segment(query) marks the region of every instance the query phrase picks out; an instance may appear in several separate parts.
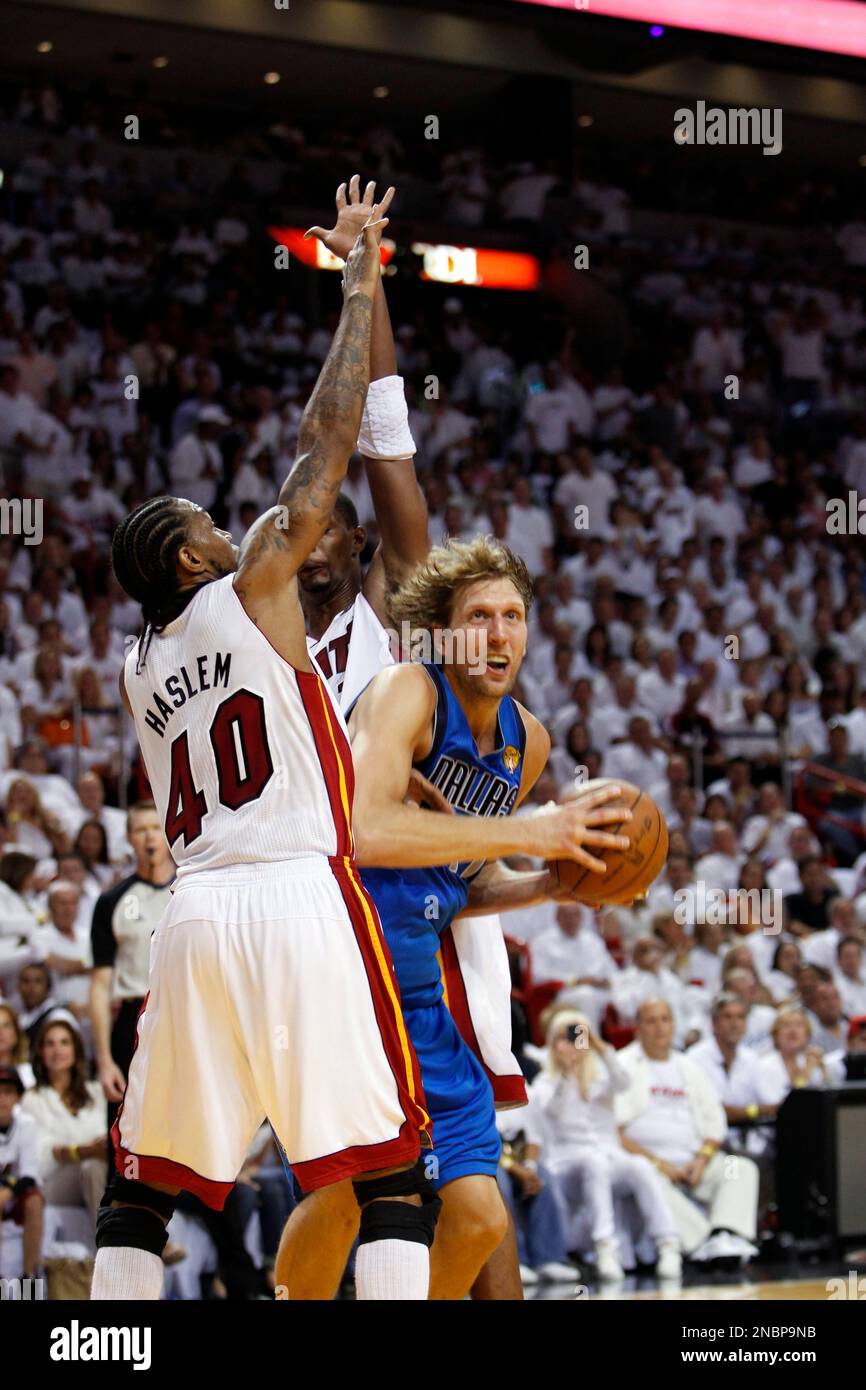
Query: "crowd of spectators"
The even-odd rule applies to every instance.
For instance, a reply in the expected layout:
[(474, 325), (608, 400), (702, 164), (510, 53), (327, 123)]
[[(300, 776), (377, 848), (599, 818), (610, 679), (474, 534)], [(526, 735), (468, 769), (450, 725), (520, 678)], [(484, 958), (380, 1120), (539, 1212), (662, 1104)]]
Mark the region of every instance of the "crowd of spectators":
[[(597, 913), (561, 903), (510, 915), (507, 932), (528, 944), (534, 983), (551, 985), (554, 1023), (522, 1143), (535, 1147), (557, 1194), (538, 1265), (556, 1268), (583, 1240), (608, 1276), (622, 1263), (625, 1222), (611, 1195), (621, 1169), (643, 1222), (665, 1270), (684, 1253), (740, 1260), (753, 1250), (774, 1113), (790, 1086), (839, 1082), (865, 1013), (866, 575), (855, 500), (866, 471), (866, 226), (823, 190), (824, 244), (813, 256), (748, 224), (718, 228), (698, 217), (668, 241), (634, 236), (629, 216), (653, 182), (638, 159), (618, 161), (616, 176), (520, 166), (501, 192), (493, 155), (469, 148), (436, 154), (432, 221), (532, 233), (554, 267), (576, 235), (591, 247), (590, 295), (560, 289), (545, 299), (450, 291), (446, 299), (396, 266), (392, 314), (433, 540), (490, 531), (524, 556), (536, 584), (528, 653), (516, 692), (550, 729), (554, 749), (530, 801), (539, 804), (598, 774), (633, 781), (655, 795), (671, 829), (671, 857), (645, 904)], [(39, 536), (4, 523), (0, 546), (0, 1067), (14, 1067), (27, 1093), (18, 1111), (36, 1124), (41, 1189), (49, 1204), (92, 1211), (134, 1009), (146, 986), (117, 909), (131, 892), (139, 903), (138, 951), (169, 875), (155, 879), (144, 848), (147, 788), (115, 681), (139, 614), (111, 578), (107, 558), (112, 528), (140, 500), (167, 490), (194, 499), (240, 539), (290, 467), (301, 413), (331, 339), (329, 281), (303, 302), (276, 277), (262, 194), (242, 162), (212, 186), (179, 154), (168, 175), (108, 136), (98, 100), (75, 103), (49, 84), (24, 90), (7, 110), (27, 152), (6, 173), (0, 213), (0, 501), (38, 504)], [(356, 164), (395, 184), (413, 152), (385, 126), (356, 135), (303, 131), (287, 120), (231, 152), (277, 165), (283, 200), (325, 199), (311, 172), (328, 162), (329, 191)], [(209, 1228), (223, 1285), (248, 1295), (260, 1289), (243, 1237), (265, 1269), (291, 1198), (266, 1135), (251, 1154), (230, 1230)], [(604, 361), (589, 341), (612, 304), (627, 326), (616, 360)], [(372, 537), (376, 527), (362, 463), (353, 459), (345, 487)], [(538, 1198), (541, 1186), (518, 1159), (502, 1179), (513, 1201)], [(585, 1057), (555, 1030), (565, 1008), (595, 1041)], [(588, 1171), (579, 1151), (602, 1130), (610, 1164)], [(152, 120), (163, 155), (182, 142), (164, 110)], [(855, 495), (852, 525), (829, 526), (827, 504)], [(741, 1160), (739, 1186), (719, 1183), (722, 1144)], [(601, 1041), (612, 1022), (637, 1034), (620, 1055)], [(699, 905), (732, 894), (733, 909), (721, 921)], [(593, 1213), (584, 1238), (567, 1228), (577, 1206)], [(550, 208), (566, 201), (565, 228), (550, 234)], [(117, 1053), (109, 1034), (121, 1015), (126, 1041)], [(558, 1074), (576, 1081), (564, 1112)]]

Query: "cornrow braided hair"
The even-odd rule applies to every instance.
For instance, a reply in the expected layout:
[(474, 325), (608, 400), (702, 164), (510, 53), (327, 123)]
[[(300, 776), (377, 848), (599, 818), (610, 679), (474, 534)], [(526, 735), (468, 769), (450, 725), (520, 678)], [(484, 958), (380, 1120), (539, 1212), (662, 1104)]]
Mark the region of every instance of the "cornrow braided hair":
[(191, 512), (174, 497), (161, 496), (141, 504), (115, 530), (112, 542), (112, 565), (116, 578), (127, 594), (141, 605), (145, 629), (139, 647), (136, 672), (142, 670), (154, 631), (159, 631), (181, 613), (196, 589), (179, 593), (176, 568), (178, 552), (186, 537)]

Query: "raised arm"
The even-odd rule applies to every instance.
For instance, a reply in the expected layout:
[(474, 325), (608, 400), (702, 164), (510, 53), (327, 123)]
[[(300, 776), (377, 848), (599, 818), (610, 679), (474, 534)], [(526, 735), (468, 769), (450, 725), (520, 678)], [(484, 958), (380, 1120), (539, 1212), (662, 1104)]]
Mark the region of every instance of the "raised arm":
[(369, 223), (356, 241), (345, 265), (344, 305), (332, 346), (302, 417), (298, 438), (298, 454), (281, 488), (277, 505), (257, 520), (244, 541), (234, 582), (248, 612), (255, 617), (257, 606), (282, 594), (326, 529), (355, 444), (369, 380), (372, 303), (379, 276), (379, 239), (386, 220)]
[[(427, 505), (415, 475), (413, 446), (408, 430), (402, 380), (397, 373), (396, 352), (384, 287), (381, 276), (373, 300), (370, 357), (370, 384), (359, 445), (365, 465), (381, 541), (365, 576), (363, 593), (383, 623), (387, 623), (386, 592), (399, 586), (427, 556), (429, 546)], [(376, 185), (370, 181), (361, 198), (359, 177), (355, 174), (347, 187), (341, 183), (336, 196), (337, 222), (330, 231), (314, 226), (305, 235), (318, 237), (333, 254), (344, 258), (358, 230), (373, 209)], [(379, 214), (389, 209), (395, 190), (390, 187), (379, 205)]]
[(372, 680), (354, 707), (349, 723), (355, 772), (354, 827), (358, 864), (394, 868), (437, 866), (480, 859), (493, 859), (515, 853), (539, 854), (546, 858), (569, 857), (604, 872), (603, 862), (590, 857), (583, 845), (626, 847), (623, 839), (596, 828), (622, 818), (622, 813), (603, 808), (615, 793), (607, 789), (578, 801), (523, 818), (452, 816), (404, 804), (413, 762), (429, 752), (436, 695), (429, 678), (420, 666), (409, 663), (388, 668)]

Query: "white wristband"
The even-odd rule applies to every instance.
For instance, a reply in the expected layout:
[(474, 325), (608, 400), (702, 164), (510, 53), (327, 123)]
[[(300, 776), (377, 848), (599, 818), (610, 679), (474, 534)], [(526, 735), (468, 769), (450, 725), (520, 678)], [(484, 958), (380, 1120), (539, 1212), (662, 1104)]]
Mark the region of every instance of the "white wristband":
[(381, 461), (413, 457), (417, 449), (409, 427), (408, 412), (402, 377), (395, 375), (372, 381), (369, 386), (359, 431), (358, 450), (367, 457)]

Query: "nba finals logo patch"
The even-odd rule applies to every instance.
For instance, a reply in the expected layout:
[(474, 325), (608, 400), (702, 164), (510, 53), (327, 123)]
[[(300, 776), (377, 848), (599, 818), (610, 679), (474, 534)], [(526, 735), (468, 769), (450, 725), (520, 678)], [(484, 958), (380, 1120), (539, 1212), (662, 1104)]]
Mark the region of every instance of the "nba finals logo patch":
[(507, 770), (511, 773), (514, 773), (518, 765), (520, 758), (520, 754), (517, 748), (509, 744), (505, 749), (503, 755), (503, 760)]

